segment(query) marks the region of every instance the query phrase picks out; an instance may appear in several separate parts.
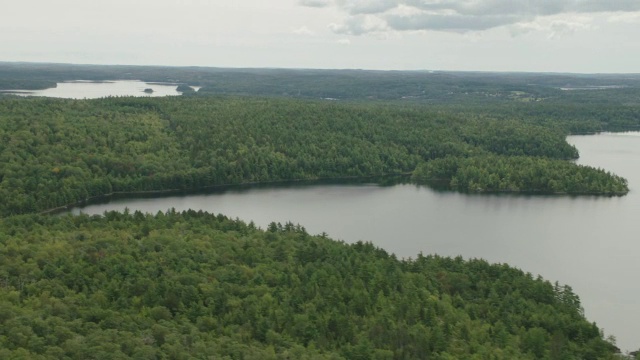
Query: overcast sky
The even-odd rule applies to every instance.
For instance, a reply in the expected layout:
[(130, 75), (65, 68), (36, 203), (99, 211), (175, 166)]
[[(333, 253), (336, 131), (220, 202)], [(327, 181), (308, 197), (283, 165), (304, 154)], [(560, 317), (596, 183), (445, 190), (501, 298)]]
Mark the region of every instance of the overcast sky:
[(4, 0), (0, 12), (0, 61), (25, 61), (106, 64), (185, 65), (228, 67), (331, 68), (513, 71), (640, 73), (640, 0), (107, 0)]

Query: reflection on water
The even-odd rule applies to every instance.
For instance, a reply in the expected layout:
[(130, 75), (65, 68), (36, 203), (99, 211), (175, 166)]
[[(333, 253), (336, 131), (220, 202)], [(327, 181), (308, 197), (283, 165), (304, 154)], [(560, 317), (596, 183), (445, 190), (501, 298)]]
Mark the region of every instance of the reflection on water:
[(402, 257), (415, 257), (419, 252), (473, 258), (483, 258), (492, 262), (507, 263), (551, 280), (571, 285), (580, 296), (588, 318), (604, 328), (607, 334), (614, 334), (622, 350), (634, 350), (640, 347), (640, 341), (636, 336), (640, 331), (640, 288), (635, 286), (640, 269), (637, 221), (640, 216), (640, 137), (638, 133), (632, 135), (604, 134), (589, 136), (571, 136), (568, 140), (578, 148), (581, 154), (580, 163), (604, 168), (629, 179), (631, 192), (625, 197), (505, 195), (467, 195), (403, 183), (385, 187), (374, 183), (292, 184), (229, 188), (208, 193), (155, 198), (115, 199), (109, 203), (92, 205), (72, 211), (100, 214), (107, 210), (138, 210), (154, 213), (172, 208), (177, 210), (200, 209), (254, 222), (264, 228), (272, 221), (300, 223), (311, 233), (328, 233), (331, 237), (349, 242), (367, 240)]

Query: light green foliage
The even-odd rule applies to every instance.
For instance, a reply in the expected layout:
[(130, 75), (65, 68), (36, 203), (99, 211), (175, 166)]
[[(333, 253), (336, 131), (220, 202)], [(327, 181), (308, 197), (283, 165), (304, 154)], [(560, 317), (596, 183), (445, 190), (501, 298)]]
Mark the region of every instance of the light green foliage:
[(569, 287), (552, 284), (504, 265), (491, 265), (484, 261), (419, 255), (416, 259), (401, 261), (368, 243), (345, 244), (309, 234), (301, 226), (272, 224), (266, 232), (239, 221), (195, 211), (180, 213), (171, 211), (155, 215), (106, 213), (104, 217), (88, 215), (56, 217), (25, 215), (0, 220), (0, 333), (0, 353), (5, 358), (57, 359), (120, 358), (373, 359), (477, 358), (520, 359), (572, 358), (608, 359), (615, 349), (601, 337), (598, 327), (584, 320), (579, 300)]

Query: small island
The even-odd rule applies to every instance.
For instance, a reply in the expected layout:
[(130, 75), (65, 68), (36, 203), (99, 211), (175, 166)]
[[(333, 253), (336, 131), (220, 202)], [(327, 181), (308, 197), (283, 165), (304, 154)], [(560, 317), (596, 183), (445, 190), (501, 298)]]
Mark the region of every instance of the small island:
[(144, 88), (144, 93), (151, 94), (155, 91), (151, 88), (146, 88), (145, 90)]

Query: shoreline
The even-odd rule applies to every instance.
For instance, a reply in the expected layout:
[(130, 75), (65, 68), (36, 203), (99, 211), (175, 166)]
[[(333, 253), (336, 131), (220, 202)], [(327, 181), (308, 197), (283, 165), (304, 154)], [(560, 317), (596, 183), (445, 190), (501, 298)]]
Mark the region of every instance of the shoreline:
[(85, 205), (102, 200), (107, 200), (113, 197), (144, 197), (146, 194), (152, 197), (164, 195), (181, 194), (187, 195), (218, 189), (248, 187), (255, 186), (284, 184), (291, 183), (300, 183), (327, 182), (345, 180), (363, 180), (378, 178), (404, 177), (409, 178), (412, 173), (397, 173), (395, 174), (388, 174), (365, 176), (326, 177), (322, 178), (302, 179), (293, 179), (266, 181), (221, 184), (189, 189), (173, 189), (155, 190), (133, 191), (114, 191), (110, 193), (101, 195), (96, 195), (77, 202), (68, 204), (53, 208), (47, 209), (37, 212), (37, 214), (43, 215), (61, 212), (81, 205)]

